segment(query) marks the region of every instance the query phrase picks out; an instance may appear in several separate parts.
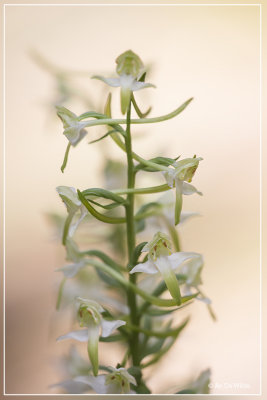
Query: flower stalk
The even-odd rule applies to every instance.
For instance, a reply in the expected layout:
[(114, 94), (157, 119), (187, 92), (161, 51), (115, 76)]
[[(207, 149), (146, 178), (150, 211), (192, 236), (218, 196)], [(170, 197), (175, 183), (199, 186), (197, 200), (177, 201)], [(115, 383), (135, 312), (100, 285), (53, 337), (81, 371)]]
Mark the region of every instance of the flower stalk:
[[(128, 261), (128, 269), (130, 270), (133, 268), (135, 243), (136, 242), (135, 237), (134, 208), (134, 193), (128, 193), (127, 196), (126, 215), (127, 235)], [(134, 189), (135, 183), (135, 179), (134, 166), (132, 154), (131, 125), (131, 100), (127, 110), (127, 123), (126, 130), (125, 145), (127, 157), (127, 178), (128, 176), (127, 187), (129, 189)], [(139, 319), (137, 311), (136, 296), (135, 292), (131, 289), (127, 293), (128, 304), (130, 311), (130, 315), (131, 321), (133, 325), (138, 326), (139, 324)], [(129, 339), (129, 344), (132, 360), (134, 366), (139, 366), (138, 346), (139, 348), (138, 337), (138, 332), (132, 331), (131, 335)], [(136, 277), (130, 274), (129, 278), (129, 282), (134, 285), (136, 284)]]

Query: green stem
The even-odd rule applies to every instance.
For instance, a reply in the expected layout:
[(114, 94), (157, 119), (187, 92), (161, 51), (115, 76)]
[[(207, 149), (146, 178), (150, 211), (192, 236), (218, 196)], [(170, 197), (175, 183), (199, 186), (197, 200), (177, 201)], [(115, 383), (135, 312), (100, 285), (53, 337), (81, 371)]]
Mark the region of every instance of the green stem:
[[(169, 171), (169, 168), (165, 166), (143, 159), (142, 157), (138, 155), (134, 152), (132, 152), (132, 157), (137, 161), (148, 167), (154, 168), (155, 169), (159, 171)], [(126, 149), (123, 143), (117, 133), (114, 133), (110, 135), (111, 137), (118, 146), (124, 151), (126, 151)]]
[[(133, 262), (134, 264), (135, 234), (134, 207), (134, 193), (129, 193), (127, 196), (127, 204), (125, 205), (126, 215), (127, 235), (128, 261), (128, 266), (130, 270), (134, 267)], [(131, 101), (128, 107), (126, 120), (127, 124), (126, 128), (125, 145), (126, 152), (127, 156), (128, 172), (128, 181), (127, 188), (131, 189), (134, 188), (135, 182), (134, 164), (133, 162), (131, 138), (131, 133), (130, 129), (131, 123)], [(127, 296), (128, 304), (130, 311), (130, 318), (132, 324), (138, 326), (139, 324), (139, 319), (137, 311), (136, 294), (130, 287), (127, 292)], [(139, 342), (139, 337), (138, 332), (133, 331), (129, 339), (129, 346), (131, 354), (132, 360), (134, 366), (138, 366), (140, 364), (138, 352)], [(136, 276), (129, 274), (129, 282), (134, 285), (136, 284)]]

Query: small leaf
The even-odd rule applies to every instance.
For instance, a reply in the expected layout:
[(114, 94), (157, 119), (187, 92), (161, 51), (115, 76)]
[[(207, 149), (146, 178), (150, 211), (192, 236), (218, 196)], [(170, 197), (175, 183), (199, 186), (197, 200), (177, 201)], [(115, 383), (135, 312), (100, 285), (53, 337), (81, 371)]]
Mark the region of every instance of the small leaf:
[(105, 263), (114, 269), (119, 272), (124, 268), (118, 264), (113, 260), (106, 254), (103, 252), (99, 250), (92, 250), (94, 249), (86, 251), (80, 253), (83, 255), (93, 256), (97, 257)]
[(64, 173), (64, 171), (67, 165), (69, 153), (71, 145), (71, 143), (69, 142), (66, 149), (63, 162), (61, 166), (61, 172)]
[(110, 335), (112, 336), (105, 337), (101, 337), (99, 338), (100, 342), (111, 342), (120, 341), (124, 338), (123, 337), (122, 335)]
[(100, 279), (104, 282), (109, 286), (112, 287), (120, 288), (124, 288), (124, 286), (113, 278), (111, 277), (107, 274), (98, 268), (95, 268), (96, 271)]
[(182, 304), (187, 302), (195, 298), (199, 295), (199, 292), (196, 293), (191, 295), (185, 296), (181, 298), (181, 302)]
[[(126, 204), (126, 200), (122, 197), (112, 192), (105, 189), (99, 188), (92, 188), (82, 191), (83, 196), (86, 198), (89, 196), (93, 196), (108, 199), (113, 201), (116, 203), (122, 204)], [(90, 199), (86, 199), (89, 200), (90, 202)]]
[(158, 317), (156, 316), (161, 316), (171, 314), (171, 313), (176, 311), (180, 309), (185, 307), (186, 306), (190, 304), (188, 303), (185, 304), (176, 308), (170, 310), (168, 309), (164, 309), (150, 308), (145, 311), (145, 313), (151, 316)]
[(105, 134), (99, 138), (95, 140), (89, 142), (89, 144), (92, 144), (100, 141), (105, 138), (111, 134), (116, 133), (114, 132), (118, 132), (115, 130), (111, 130), (109, 131)]
[(140, 256), (142, 252), (143, 247), (148, 243), (146, 242), (142, 242), (140, 243), (135, 247), (133, 255), (133, 263), (135, 266), (138, 262)]
[[(170, 164), (171, 166), (177, 159), (178, 158), (172, 159), (174, 158), (160, 157), (156, 157), (149, 160), (147, 161), (153, 162), (157, 164), (166, 166), (167, 168)], [(135, 168), (136, 171), (143, 170), (143, 171), (152, 172), (157, 172), (159, 171), (155, 168), (146, 166), (145, 165), (140, 163)]]
[(111, 93), (109, 93), (107, 99), (104, 109), (104, 114), (110, 118), (111, 118), (111, 101), (112, 97)]
[(184, 390), (174, 393), (177, 394), (196, 394), (196, 392), (194, 390), (190, 389), (184, 389)]
[[(154, 210), (158, 209), (162, 207), (162, 204), (155, 202), (150, 202), (140, 207), (135, 216), (135, 218), (141, 215), (146, 213), (147, 211), (151, 210), (155, 209)], [(139, 220), (135, 221), (135, 225), (136, 233), (138, 233), (144, 230), (146, 225), (145, 220), (146, 219), (137, 219)]]

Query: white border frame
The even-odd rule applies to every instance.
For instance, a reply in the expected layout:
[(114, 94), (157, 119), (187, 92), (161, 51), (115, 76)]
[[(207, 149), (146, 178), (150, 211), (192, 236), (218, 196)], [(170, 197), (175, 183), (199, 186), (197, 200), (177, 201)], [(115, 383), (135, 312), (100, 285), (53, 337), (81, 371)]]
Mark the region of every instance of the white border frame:
[[(226, 394), (222, 393), (200, 394), (151, 394), (149, 395), (137, 394), (133, 396), (189, 396), (189, 398), (197, 396), (262, 396), (262, 3), (248, 4), (244, 3), (240, 4), (236, 3), (214, 4), (205, 3), (201, 4), (166, 3), (142, 4), (133, 3), (123, 4), (116, 3), (108, 4), (101, 3), (73, 4), (63, 3), (65, 4), (36, 4), (26, 3), (22, 4), (12, 3), (13, 4), (4, 3), (3, 6), (3, 396), (73, 396), (104, 396), (97, 394), (56, 394), (50, 393), (46, 394), (42, 393), (30, 394), (5, 393), (5, 368), (6, 364), (5, 351), (5, 259), (5, 193), (6, 185), (5, 162), (6, 158), (5, 147), (5, 129), (6, 125), (5, 114), (5, 103), (6, 87), (5, 83), (6, 75), (5, 63), (6, 47), (6, 37), (5, 32), (6, 20), (5, 16), (6, 7), (23, 7), (30, 6), (35, 7), (39, 6), (46, 7), (60, 6), (75, 7), (110, 7), (114, 6), (127, 7), (175, 7), (179, 6), (188, 7), (192, 6), (197, 7), (208, 6), (212, 7), (217, 6), (223, 7), (228, 6), (244, 6), (259, 7), (260, 27), (260, 38), (259, 36), (260, 50), (259, 58), (260, 62), (260, 68), (259, 72), (260, 76), (260, 83), (259, 94), (260, 92), (259, 107), (260, 116), (259, 121), (260, 140), (259, 156), (260, 162), (259, 181), (260, 197), (259, 201), (260, 221), (260, 250), (259, 254), (260, 276), (260, 305), (259, 309), (260, 313), (260, 332), (259, 336), (260, 342), (260, 392), (258, 393), (238, 393)], [(121, 394), (106, 394), (107, 397), (114, 396), (128, 396)]]

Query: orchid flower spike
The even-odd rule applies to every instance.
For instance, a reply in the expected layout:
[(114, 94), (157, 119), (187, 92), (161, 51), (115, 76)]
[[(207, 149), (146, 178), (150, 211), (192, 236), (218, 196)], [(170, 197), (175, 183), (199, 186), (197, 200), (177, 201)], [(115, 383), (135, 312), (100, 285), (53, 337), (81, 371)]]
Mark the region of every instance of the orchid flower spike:
[(175, 216), (175, 226), (180, 222), (180, 216), (182, 208), (182, 195), (190, 195), (196, 193), (202, 195), (194, 186), (190, 184), (198, 166), (200, 161), (204, 158), (194, 156), (193, 158), (189, 158), (175, 162), (173, 165), (174, 169), (169, 167), (169, 171), (163, 172), (167, 181), (168, 185), (172, 188), (175, 183), (176, 191)]
[(66, 108), (61, 106), (56, 106), (57, 112), (57, 114), (63, 123), (64, 130), (63, 133), (65, 135), (72, 146), (76, 146), (83, 138), (87, 133), (88, 132), (84, 129), (86, 125), (86, 122), (79, 121), (78, 116)]
[(100, 333), (102, 337), (107, 337), (111, 335), (117, 328), (126, 324), (126, 322), (121, 320), (116, 320), (108, 321), (104, 319), (101, 314), (105, 311), (102, 306), (95, 301), (81, 298), (78, 298), (79, 307), (78, 312), (78, 317), (81, 327), (86, 327), (86, 329), (75, 331), (69, 332), (69, 333), (59, 337), (56, 341), (60, 341), (66, 339), (73, 339), (82, 342), (88, 342), (88, 352), (89, 358), (92, 364), (93, 370), (94, 375), (97, 376), (98, 372), (98, 345)]
[(172, 253), (171, 246), (171, 242), (168, 236), (163, 233), (159, 232), (154, 235), (152, 240), (145, 245), (142, 251), (144, 252), (148, 252), (148, 260), (135, 266), (129, 273), (144, 272), (150, 274), (160, 273), (162, 276), (171, 295), (176, 301), (179, 306), (181, 303), (181, 297), (179, 285), (174, 271), (181, 273), (185, 272), (188, 280), (188, 284), (194, 282), (194, 275), (192, 271), (200, 269), (195, 267), (195, 265), (203, 265), (202, 257), (200, 254), (192, 252), (180, 252)]
[[(72, 237), (81, 222), (87, 214), (88, 212), (84, 205), (83, 205), (79, 199), (75, 188), (66, 186), (58, 186), (56, 189), (59, 195), (66, 206), (69, 217), (68, 215), (69, 220), (68, 235)], [(74, 222), (74, 217), (78, 217)]]
[(86, 384), (93, 389), (96, 393), (101, 394), (127, 394), (131, 393), (130, 384), (137, 385), (135, 378), (124, 368), (118, 368), (118, 369), (111, 367), (107, 367), (111, 372), (107, 374), (101, 374), (96, 377), (92, 376), (79, 376), (73, 379), (78, 383)]
[(139, 56), (130, 50), (128, 50), (119, 56), (116, 60), (117, 66), (116, 71), (119, 76), (118, 78), (107, 78), (100, 76), (93, 76), (92, 78), (98, 79), (102, 81), (108, 85), (114, 87), (121, 87), (121, 108), (122, 114), (125, 114), (128, 108), (129, 104), (131, 100), (131, 96), (132, 92), (145, 88), (150, 87), (156, 87), (152, 84), (143, 82), (140, 80), (145, 71), (143, 64)]

